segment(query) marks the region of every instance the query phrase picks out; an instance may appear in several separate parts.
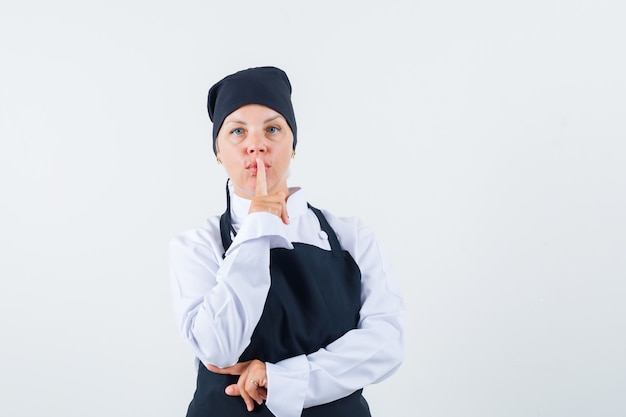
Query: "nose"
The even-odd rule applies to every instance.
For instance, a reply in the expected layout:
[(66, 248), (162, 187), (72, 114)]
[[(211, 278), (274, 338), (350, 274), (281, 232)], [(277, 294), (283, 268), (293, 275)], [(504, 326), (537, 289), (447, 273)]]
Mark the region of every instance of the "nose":
[(248, 134), (247, 152), (252, 155), (254, 154), (265, 153), (267, 150), (265, 139), (262, 133), (256, 132), (250, 132), (249, 136)]

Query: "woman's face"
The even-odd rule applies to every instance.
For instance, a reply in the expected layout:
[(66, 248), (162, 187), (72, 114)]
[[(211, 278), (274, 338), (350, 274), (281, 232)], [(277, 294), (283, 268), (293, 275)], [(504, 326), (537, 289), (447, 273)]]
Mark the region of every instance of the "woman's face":
[(251, 198), (255, 195), (257, 166), (256, 158), (261, 158), (265, 165), (268, 195), (281, 191), (288, 195), (287, 176), (293, 148), (293, 134), (288, 124), (281, 114), (268, 107), (256, 104), (250, 104), (241, 107), (228, 115), (225, 119), (217, 137), (217, 156), (221, 161), (234, 187), (236, 194), (244, 198)]

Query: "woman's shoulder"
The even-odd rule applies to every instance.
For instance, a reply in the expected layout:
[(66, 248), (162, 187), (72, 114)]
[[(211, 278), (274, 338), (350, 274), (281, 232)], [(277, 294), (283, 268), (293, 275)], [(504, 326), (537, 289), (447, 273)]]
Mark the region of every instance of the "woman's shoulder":
[(320, 210), (330, 225), (337, 235), (343, 247), (356, 245), (360, 243), (362, 244), (366, 241), (372, 241), (376, 239), (373, 229), (358, 215), (340, 215), (336, 214), (330, 210), (321, 207)]
[(214, 248), (217, 244), (222, 245), (219, 225), (220, 217), (219, 215), (215, 215), (206, 219), (205, 223), (199, 227), (195, 228), (190, 228), (182, 231), (172, 237), (169, 242), (170, 246), (179, 246), (198, 249), (199, 248)]
[(352, 230), (357, 231), (367, 230), (371, 230), (364, 220), (360, 216), (356, 215), (341, 215), (334, 212), (326, 208), (319, 208), (319, 209), (332, 227), (335, 228), (336, 225), (339, 228)]

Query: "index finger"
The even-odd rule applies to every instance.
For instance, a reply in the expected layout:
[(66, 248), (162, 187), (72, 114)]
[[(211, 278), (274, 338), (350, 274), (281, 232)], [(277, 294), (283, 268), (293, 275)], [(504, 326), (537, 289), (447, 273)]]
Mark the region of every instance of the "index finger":
[(265, 167), (264, 163), (261, 158), (256, 158), (257, 165), (256, 188), (255, 192), (255, 196), (268, 196), (267, 189), (266, 176)]

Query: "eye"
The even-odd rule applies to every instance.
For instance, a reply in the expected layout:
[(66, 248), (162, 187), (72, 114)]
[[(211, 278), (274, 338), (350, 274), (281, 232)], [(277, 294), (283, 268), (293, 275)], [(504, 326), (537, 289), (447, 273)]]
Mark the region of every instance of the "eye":
[(275, 126), (272, 126), (267, 129), (269, 133), (278, 133), (281, 129), (279, 127)]
[(235, 128), (229, 133), (236, 135), (242, 135), (244, 132), (245, 131), (241, 128)]

